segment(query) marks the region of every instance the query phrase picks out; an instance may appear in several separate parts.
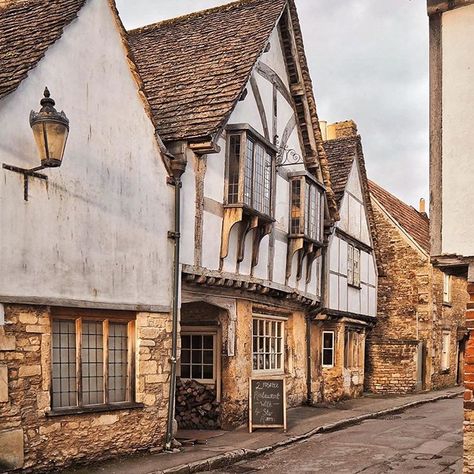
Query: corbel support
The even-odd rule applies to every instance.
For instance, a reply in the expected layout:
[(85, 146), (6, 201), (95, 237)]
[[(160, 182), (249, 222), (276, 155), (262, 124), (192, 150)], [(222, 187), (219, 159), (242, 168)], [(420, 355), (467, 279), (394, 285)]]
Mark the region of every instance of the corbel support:
[(254, 234), (252, 254), (252, 262), (251, 264), (252, 268), (258, 264), (259, 258), (260, 243), (265, 236), (270, 234), (272, 230), (273, 224), (271, 223), (264, 223), (258, 227)]
[(246, 238), (249, 232), (254, 229), (258, 227), (258, 216), (252, 216), (245, 219), (241, 222), (239, 232), (239, 237), (237, 258), (237, 262), (240, 263), (243, 261), (245, 254), (245, 244)]
[(225, 208), (224, 212), (222, 228), (221, 248), (220, 253), (221, 262), (228, 256), (229, 246), (230, 233), (234, 225), (239, 222), (243, 219), (243, 208)]
[(304, 240), (301, 236), (301, 238), (290, 238), (289, 242), (287, 254), (286, 271), (286, 282), (288, 282), (292, 272), (292, 263), (294, 255), (296, 252), (303, 248), (304, 244)]

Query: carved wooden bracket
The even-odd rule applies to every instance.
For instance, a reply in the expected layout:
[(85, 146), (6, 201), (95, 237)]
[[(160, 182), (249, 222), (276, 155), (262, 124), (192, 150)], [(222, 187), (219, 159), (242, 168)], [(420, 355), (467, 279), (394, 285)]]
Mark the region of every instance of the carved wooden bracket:
[(297, 251), (303, 248), (304, 243), (304, 239), (302, 238), (293, 238), (289, 239), (287, 255), (286, 270), (286, 280), (288, 281), (291, 275), (292, 271), (292, 263), (294, 255)]
[(312, 252), (307, 255), (306, 280), (307, 285), (311, 281), (312, 277), (312, 270), (314, 261), (320, 256), (322, 252), (322, 248), (320, 247), (314, 247)]
[(261, 223), (256, 229), (254, 234), (252, 254), (252, 260), (251, 264), (252, 268), (258, 264), (259, 258), (260, 243), (265, 236), (271, 233), (273, 227), (272, 223)]
[(258, 216), (244, 216), (243, 220), (240, 225), (239, 234), (238, 249), (237, 258), (237, 262), (240, 263), (243, 261), (245, 254), (245, 246), (246, 238), (249, 232), (254, 229), (258, 226)]
[(229, 244), (230, 233), (234, 225), (239, 222), (243, 220), (243, 209), (238, 207), (233, 208), (224, 208), (223, 222), (222, 227), (222, 233), (221, 248), (220, 255), (221, 261), (228, 256)]
[(314, 248), (314, 244), (310, 242), (306, 241), (305, 240), (303, 247), (303, 248), (298, 251), (297, 268), (297, 273), (296, 277), (298, 282), (302, 277), (303, 263), (303, 262), (306, 256), (312, 253)]

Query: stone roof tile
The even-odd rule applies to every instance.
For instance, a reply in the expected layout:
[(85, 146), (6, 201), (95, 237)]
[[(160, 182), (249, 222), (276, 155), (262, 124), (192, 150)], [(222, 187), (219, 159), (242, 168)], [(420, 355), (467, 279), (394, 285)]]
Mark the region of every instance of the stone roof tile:
[(369, 180), (369, 187), (371, 195), (381, 204), (386, 211), (402, 228), (422, 249), (428, 253), (430, 252), (430, 244), (429, 221), (427, 216), (418, 212), (416, 209), (408, 205), (384, 189), (374, 182)]
[(243, 0), (233, 3), (149, 25), (129, 32), (129, 39), (139, 71), (144, 81), (146, 93), (154, 114), (158, 132), (164, 141), (212, 136), (217, 133), (232, 111), (243, 89), (258, 58), (262, 53), (272, 31), (286, 4), (286, 0)]
[(34, 68), (44, 55), (47, 49), (60, 38), (65, 27), (76, 18), (79, 11), (87, 0), (30, 0), (26, 1), (16, 2), (0, 7), (0, 99), (14, 91), (27, 76), (29, 71)]

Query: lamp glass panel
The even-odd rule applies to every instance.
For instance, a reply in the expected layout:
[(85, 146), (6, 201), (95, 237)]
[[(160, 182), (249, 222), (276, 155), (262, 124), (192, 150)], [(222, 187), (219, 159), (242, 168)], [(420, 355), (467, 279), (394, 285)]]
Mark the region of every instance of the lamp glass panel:
[(47, 141), (49, 154), (48, 159), (54, 159), (60, 161), (62, 160), (64, 153), (66, 142), (68, 135), (68, 131), (67, 127), (59, 123), (56, 122), (44, 123), (47, 139)]

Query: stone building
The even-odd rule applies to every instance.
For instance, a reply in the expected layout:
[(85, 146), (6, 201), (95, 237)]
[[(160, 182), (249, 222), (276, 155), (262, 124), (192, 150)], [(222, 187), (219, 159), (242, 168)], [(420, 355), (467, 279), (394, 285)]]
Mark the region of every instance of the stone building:
[(474, 295), (474, 243), (472, 237), (474, 230), (474, 220), (471, 212), (474, 200), (472, 160), (474, 115), (474, 59), (472, 53), (474, 45), (472, 30), (474, 19), (474, 0), (455, 0), (449, 1), (427, 0), (427, 10), (429, 17), (430, 53), (430, 203), (431, 229), (431, 256), (433, 263), (446, 273), (467, 277), (469, 298), (466, 314), (466, 325), (469, 331), (469, 338), (466, 344), (466, 352), (464, 376), (465, 395), (464, 400), (464, 472), (474, 473), (474, 338), (472, 334), (474, 327), (474, 313), (473, 309)]
[(377, 323), (368, 336), (367, 351), (367, 369), (366, 388), (373, 393), (407, 393), (419, 390), (431, 390), (462, 383), (462, 365), (464, 349), (464, 312), (467, 296), (465, 279), (455, 275), (444, 274), (430, 263), (429, 218), (422, 207), (418, 212), (373, 182), (369, 182), (378, 240), (378, 256), (379, 274)]
[[(322, 310), (325, 231), (337, 216), (337, 207), (331, 188), (328, 165), (322, 139), (295, 5), (292, 0), (246, 0), (146, 26), (129, 32), (132, 48), (158, 125), (157, 130), (169, 150), (181, 159), (185, 170), (182, 179), (182, 283), (180, 384), (198, 383), (206, 387), (205, 400), (214, 399), (212, 417), (223, 428), (248, 422), (249, 378), (264, 377), (285, 377), (289, 407), (322, 398), (321, 365), (323, 326), (310, 322)], [(184, 425), (193, 416), (180, 410), (189, 402), (178, 390), (178, 419)], [(342, 377), (327, 383), (340, 384), (342, 393)], [(202, 402), (202, 395), (190, 405)], [(204, 424), (195, 417), (196, 426)]]
[(322, 130), (325, 137), (324, 145), (328, 158), (332, 188), (335, 194), (340, 220), (335, 223), (328, 240), (328, 249), (325, 270), (326, 283), (325, 287), (324, 310), (315, 318), (323, 337), (316, 345), (322, 346), (324, 355), (321, 365), (322, 400), (329, 401), (362, 395), (364, 385), (364, 361), (366, 349), (366, 334), (375, 322), (377, 311), (377, 270), (374, 246), (376, 238), (361, 140), (354, 121), (345, 121), (326, 126), (323, 122)]
[[(172, 254), (167, 231), (173, 228), (173, 191), (165, 184), (168, 174), (164, 157), (129, 50), (124, 30), (113, 3), (103, 0), (33, 0), (0, 7), (0, 133), (2, 167), (0, 171), (0, 464), (0, 469), (49, 470), (78, 460), (91, 460), (163, 445), (168, 404), (171, 318)], [(46, 168), (34, 175), (26, 175), (18, 170), (36, 168), (40, 161), (28, 120), (31, 109), (37, 110), (46, 84), (69, 120), (70, 131), (61, 167)], [(43, 158), (57, 160), (61, 150), (54, 143), (63, 128), (43, 129), (50, 145)], [(47, 91), (41, 103), (50, 115), (53, 103)]]

